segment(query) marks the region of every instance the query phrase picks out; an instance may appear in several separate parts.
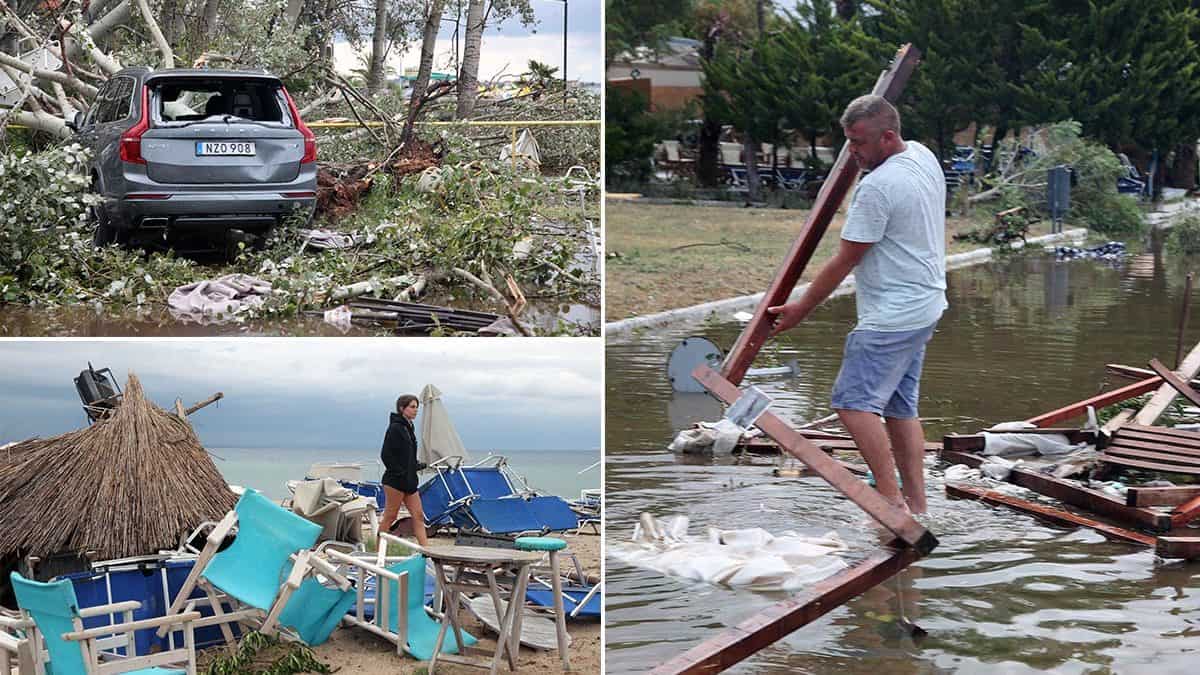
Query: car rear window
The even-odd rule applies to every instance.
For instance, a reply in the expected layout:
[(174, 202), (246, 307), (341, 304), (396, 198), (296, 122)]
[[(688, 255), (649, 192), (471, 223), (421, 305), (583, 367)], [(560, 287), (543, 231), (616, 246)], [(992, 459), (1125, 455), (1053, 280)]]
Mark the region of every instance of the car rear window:
[(277, 82), (258, 80), (241, 80), (230, 78), (205, 80), (171, 80), (151, 83), (151, 88), (154, 93), (155, 118), (164, 123), (201, 121), (213, 117), (221, 119), (227, 116), (258, 122), (272, 122), (291, 126), (290, 116), (285, 112), (286, 106), (281, 87)]

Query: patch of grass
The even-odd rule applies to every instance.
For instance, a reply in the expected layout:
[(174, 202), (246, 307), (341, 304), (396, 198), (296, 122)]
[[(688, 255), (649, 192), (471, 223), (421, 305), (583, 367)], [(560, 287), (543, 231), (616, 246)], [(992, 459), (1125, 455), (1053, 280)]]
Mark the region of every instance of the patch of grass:
[[(765, 290), (804, 224), (809, 211), (647, 204), (610, 199), (606, 204), (606, 322)], [(979, 244), (953, 241), (954, 234), (976, 230), (995, 222), (990, 207), (947, 219), (947, 255), (978, 249)], [(810, 281), (836, 250), (845, 214), (839, 213), (828, 229), (801, 280)], [(1031, 223), (1028, 237), (1049, 233), (1049, 222)]]

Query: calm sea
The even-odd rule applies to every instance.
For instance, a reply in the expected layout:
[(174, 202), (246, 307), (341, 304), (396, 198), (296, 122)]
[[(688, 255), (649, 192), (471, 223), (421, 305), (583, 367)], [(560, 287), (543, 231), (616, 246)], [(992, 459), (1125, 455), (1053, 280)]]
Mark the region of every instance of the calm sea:
[[(288, 449), (211, 448), (215, 464), (229, 483), (253, 488), (273, 499), (282, 499), (288, 496), (286, 481), (303, 478), (310, 465), (319, 462), (364, 462), (363, 475), (365, 480), (379, 480), (384, 468), (378, 462), (379, 450), (347, 451)], [(544, 493), (561, 495), (569, 499), (578, 497), (581, 489), (600, 488), (600, 469), (583, 470), (600, 459), (599, 450), (511, 450), (498, 453), (507, 457), (509, 466), (517, 476), (522, 476), (534, 488)], [(483, 459), (486, 453), (472, 453), (470, 463)], [(429, 474), (423, 472), (422, 481)]]

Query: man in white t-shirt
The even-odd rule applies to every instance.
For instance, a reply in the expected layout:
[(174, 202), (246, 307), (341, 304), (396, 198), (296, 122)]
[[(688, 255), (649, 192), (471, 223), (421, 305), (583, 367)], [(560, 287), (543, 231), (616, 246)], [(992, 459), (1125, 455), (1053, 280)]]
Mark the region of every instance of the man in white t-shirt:
[[(775, 318), (772, 336), (795, 326), (824, 301), (851, 271), (855, 271), (858, 324), (847, 337), (842, 366), (833, 390), (832, 405), (871, 469), (881, 494), (917, 514), (927, 511), (923, 469), (924, 437), (917, 410), (920, 376), (927, 342), (947, 305), (945, 293), (945, 182), (939, 162), (926, 146), (902, 139), (899, 114), (885, 98), (868, 94), (851, 102), (841, 118), (849, 150), (861, 169), (869, 172), (859, 181), (843, 227), (839, 249), (798, 301), (767, 309)], [(902, 487), (895, 479), (898, 465)]]

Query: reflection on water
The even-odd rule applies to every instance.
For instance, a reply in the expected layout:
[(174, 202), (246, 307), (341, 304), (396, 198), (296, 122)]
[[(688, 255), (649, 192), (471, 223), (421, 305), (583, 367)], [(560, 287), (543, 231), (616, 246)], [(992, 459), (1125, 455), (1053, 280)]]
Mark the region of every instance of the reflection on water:
[[(739, 665), (746, 672), (926, 673), (931, 672), (1075, 673), (1110, 669), (1117, 672), (1195, 672), (1200, 645), (1200, 564), (1161, 563), (1147, 550), (1105, 540), (1090, 530), (1069, 531), (981, 502), (946, 499), (939, 469), (931, 463), (929, 526), (942, 543), (927, 559)], [(949, 273), (949, 309), (928, 349), (921, 404), (929, 438), (1031, 416), (1093, 394), (1105, 383), (1104, 363), (1143, 365), (1152, 357), (1172, 361), (1187, 261), (1151, 254), (1116, 267), (1087, 261), (1060, 263), (1036, 254)], [(702, 395), (673, 395), (664, 375), (667, 355), (683, 336), (700, 333), (728, 349), (741, 328), (732, 321), (672, 332), (614, 339), (607, 346), (606, 533), (615, 540), (627, 539), (640, 512), (689, 515), (694, 529), (756, 527), (819, 534), (834, 528), (851, 546), (853, 558), (862, 558), (878, 544), (858, 509), (818, 478), (776, 478), (769, 474), (775, 460), (760, 457), (738, 466), (730, 459), (679, 459), (664, 449), (676, 431), (699, 419), (715, 419), (721, 409)], [(607, 560), (607, 672), (645, 671), (784, 597), (680, 581)], [(769, 344), (754, 365), (781, 365), (798, 358), (801, 377), (747, 378), (775, 399), (774, 410), (798, 422), (825, 416), (845, 334), (855, 321), (852, 298), (832, 300), (786, 338)], [(898, 631), (897, 615), (916, 622), (930, 634), (918, 643)], [(1200, 328), (1188, 331), (1186, 349), (1200, 339)]]

